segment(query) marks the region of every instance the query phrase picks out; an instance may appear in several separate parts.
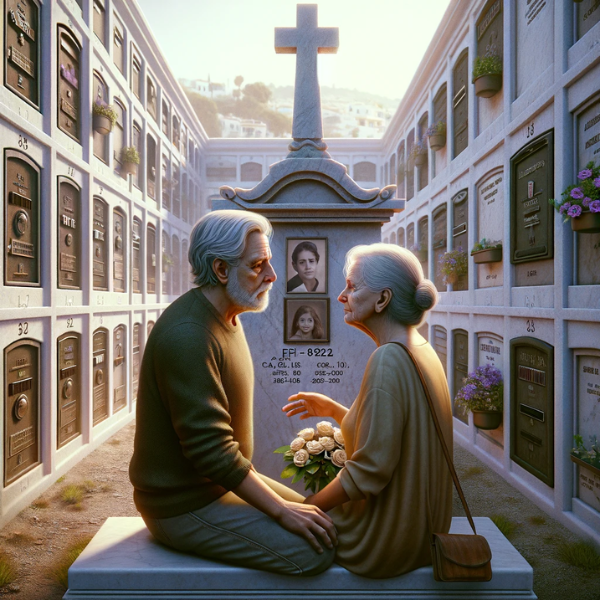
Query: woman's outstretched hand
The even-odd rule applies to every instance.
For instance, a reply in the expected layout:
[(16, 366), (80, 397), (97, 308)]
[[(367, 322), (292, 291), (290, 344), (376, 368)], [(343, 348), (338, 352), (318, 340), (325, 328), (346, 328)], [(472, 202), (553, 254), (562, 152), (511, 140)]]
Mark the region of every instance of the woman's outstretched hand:
[(282, 409), (288, 417), (299, 415), (301, 420), (311, 417), (330, 417), (340, 424), (348, 409), (342, 405), (325, 395), (319, 393), (309, 392), (300, 392), (289, 397), (288, 402)]

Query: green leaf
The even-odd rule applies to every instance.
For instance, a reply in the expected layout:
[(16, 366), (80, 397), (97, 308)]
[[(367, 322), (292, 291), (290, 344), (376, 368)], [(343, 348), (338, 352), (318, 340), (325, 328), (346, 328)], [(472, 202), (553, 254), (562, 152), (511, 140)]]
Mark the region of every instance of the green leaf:
[(291, 483), (294, 484), (301, 480), (303, 480), (302, 479), (304, 475), (304, 469), (302, 468), (303, 469), (299, 469), (297, 473), (294, 476)]
[(312, 463), (314, 464), (310, 464), (306, 469), (307, 472), (311, 474), (315, 474), (320, 469), (321, 465), (318, 463)]
[(295, 453), (292, 451), (290, 450), (284, 453), (284, 457), (289, 458), (293, 458), (293, 457)]
[(282, 478), (288, 478), (294, 475), (298, 472), (299, 468), (294, 464), (290, 464), (283, 470), (280, 476)]
[(290, 450), (290, 446), (288, 445), (284, 446), (282, 446), (275, 450), (274, 449), (274, 453), (277, 453), (282, 454)]

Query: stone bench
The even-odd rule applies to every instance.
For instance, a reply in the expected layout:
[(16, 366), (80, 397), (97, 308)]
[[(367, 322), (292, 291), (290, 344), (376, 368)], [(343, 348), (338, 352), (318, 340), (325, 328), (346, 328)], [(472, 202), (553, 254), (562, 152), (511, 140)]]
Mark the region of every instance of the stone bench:
[[(434, 580), (431, 567), (424, 567), (396, 578), (377, 580), (359, 577), (336, 565), (320, 575), (312, 577), (290, 577), (225, 565), (167, 549), (154, 540), (140, 517), (108, 519), (69, 570), (69, 587), (63, 600), (105, 600), (111, 598), (123, 600), (159, 599), (164, 600), (252, 600), (266, 599), (315, 600), (335, 599), (346, 600), (411, 598), (421, 600), (451, 598), (455, 600), (537, 599), (533, 591), (533, 569), (501, 533), (489, 518), (475, 518), (478, 532), (486, 537), (492, 549), (493, 579), (484, 583), (439, 583)], [(454, 517), (451, 528), (452, 533), (471, 533), (466, 518)]]

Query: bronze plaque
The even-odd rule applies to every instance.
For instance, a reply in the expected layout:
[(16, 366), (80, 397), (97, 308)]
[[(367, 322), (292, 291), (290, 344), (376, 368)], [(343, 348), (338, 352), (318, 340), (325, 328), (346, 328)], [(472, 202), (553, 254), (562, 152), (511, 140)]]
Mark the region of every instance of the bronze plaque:
[(440, 89), (436, 95), (433, 102), (433, 119), (432, 123), (436, 124), (440, 121), (447, 122), (447, 87), (445, 83)]
[[(414, 195), (414, 161), (409, 158), (406, 165), (406, 200), (410, 200)], [(407, 140), (407, 156), (410, 157), (411, 152), (414, 146), (415, 141), (414, 138), (414, 130), (411, 130), (408, 135)]]
[(32, 340), (20, 340), (6, 347), (4, 354), (5, 391), (4, 414), (4, 487), (8, 485), (40, 463), (39, 435), (40, 349), (40, 343)]
[(105, 15), (104, 0), (93, 0), (93, 30), (96, 36), (99, 38), (103, 45), (107, 44), (106, 43), (106, 36)]
[(406, 238), (407, 248), (410, 249), (414, 246), (415, 240), (415, 228), (414, 223), (410, 223), (406, 228)]
[(137, 54), (134, 53), (132, 57), (132, 80), (131, 78), (132, 91), (139, 100), (141, 97), (141, 61)]
[(117, 292), (125, 292), (125, 255), (126, 233), (126, 220), (124, 214), (116, 208), (113, 213), (113, 237), (114, 241), (113, 254), (113, 290)]
[(113, 338), (113, 414), (124, 408), (127, 402), (126, 388), (127, 378), (126, 362), (125, 357), (126, 335), (126, 330), (124, 325), (119, 325), (114, 329)]
[(446, 284), (444, 283), (443, 276), (440, 269), (440, 260), (447, 250), (447, 208), (445, 203), (433, 211), (433, 230), (432, 234), (433, 266), (434, 269), (433, 278), (434, 283), (438, 291), (446, 291)]
[(93, 335), (93, 426), (108, 418), (108, 395), (109, 385), (108, 352), (108, 330), (104, 328), (97, 328)]
[(58, 29), (58, 117), (58, 128), (79, 142), (80, 138), (80, 93), (79, 89), (80, 75), (80, 65), (81, 45), (70, 30), (63, 25), (59, 24)]
[(108, 290), (108, 253), (107, 238), (108, 216), (108, 205), (101, 197), (94, 197), (93, 234), (93, 284), (94, 290), (99, 290), (103, 291)]
[(39, 110), (39, 97), (39, 4), (37, 0), (6, 0), (5, 8), (6, 12), (5, 31), (5, 85), (23, 99)]
[(147, 293), (156, 293), (156, 267), (157, 263), (156, 246), (156, 230), (153, 224), (148, 224), (147, 227), (146, 252), (146, 260), (147, 268), (146, 266), (147, 282)]
[(577, 15), (576, 19), (577, 25), (577, 40), (581, 39), (588, 32), (600, 21), (600, 2), (597, 0), (581, 0), (581, 2), (575, 4)]
[[(468, 335), (466, 331), (458, 329), (453, 331), (453, 347), (454, 351), (453, 370), (454, 375), (453, 388), (453, 398), (455, 398), (458, 392), (464, 385), (463, 379), (467, 377), (468, 373)], [(453, 416), (468, 425), (468, 416), (464, 409), (453, 402)]]
[(137, 400), (137, 396), (139, 383), (139, 377), (141, 357), (140, 351), (141, 341), (141, 333), (142, 327), (140, 323), (136, 323), (133, 327), (133, 338), (132, 361), (132, 397), (134, 401)]
[(23, 153), (10, 149), (5, 149), (5, 207), (4, 212), (5, 222), (4, 285), (40, 287), (40, 262), (39, 255), (40, 237), (39, 226), (40, 204), (40, 169), (36, 163)]
[(447, 331), (442, 325), (434, 325), (432, 329), (432, 345), (442, 364), (445, 373), (447, 374)]
[(483, 57), (493, 55), (499, 56), (502, 60), (503, 54), (503, 0), (490, 0), (484, 8), (476, 24), (477, 40), (477, 56)]
[(150, 198), (156, 199), (156, 142), (151, 134), (147, 134), (146, 162), (147, 166), (147, 193)]
[(81, 411), (81, 372), (80, 333), (66, 333), (58, 338), (58, 350), (57, 397), (58, 401), (57, 414), (57, 424), (58, 428), (57, 441), (57, 447), (61, 447), (81, 433), (80, 415)]
[(551, 487), (554, 485), (554, 350), (551, 345), (531, 337), (520, 337), (510, 340), (511, 364), (511, 459)]
[(141, 282), (140, 247), (141, 245), (141, 221), (135, 216), (133, 220), (132, 237), (132, 288), (134, 293), (141, 293), (142, 289)]
[[(452, 250), (460, 250), (467, 253), (469, 252), (468, 243), (468, 194), (467, 190), (462, 190), (455, 195), (452, 199), (453, 220), (452, 223), (453, 227), (452, 232)], [(458, 280), (453, 286), (454, 291), (468, 290), (468, 273), (463, 275), (459, 276)]]
[(515, 264), (553, 258), (553, 249), (554, 209), (547, 200), (554, 197), (553, 184), (554, 173), (553, 164), (553, 131), (549, 131), (530, 142), (511, 158), (511, 263)]
[(429, 278), (428, 265), (429, 234), (428, 217), (422, 217), (418, 223), (418, 240), (419, 238), (417, 256), (422, 266), (425, 278)]
[(157, 118), (157, 99), (156, 88), (150, 77), (147, 77), (147, 99), (146, 97), (147, 105), (147, 109), (149, 113), (156, 122)]
[(173, 262), (172, 267), (172, 293), (176, 295), (181, 295), (181, 286), (180, 282), (181, 278), (180, 257), (180, 247), (179, 240), (177, 236), (173, 235), (172, 240), (172, 245), (173, 249), (172, 254), (172, 258)]
[(65, 289), (81, 289), (81, 223), (80, 218), (81, 212), (81, 192), (79, 186), (73, 181), (63, 176), (58, 176), (58, 224), (59, 228), (58, 237), (58, 287)]
[(453, 157), (458, 156), (468, 145), (468, 89), (469, 83), (468, 72), (469, 68), (468, 61), (468, 50), (466, 50), (456, 62), (453, 72), (453, 136), (454, 142)]
[(113, 59), (114, 63), (120, 72), (123, 73), (124, 71), (124, 37), (123, 28), (121, 24), (117, 22), (115, 17), (115, 23), (113, 31)]

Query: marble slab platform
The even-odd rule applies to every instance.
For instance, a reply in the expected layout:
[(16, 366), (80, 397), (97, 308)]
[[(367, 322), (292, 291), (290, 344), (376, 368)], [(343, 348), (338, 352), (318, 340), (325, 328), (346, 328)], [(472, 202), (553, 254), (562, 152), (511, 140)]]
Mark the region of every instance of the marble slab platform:
[[(158, 599), (163, 600), (254, 600), (263, 599), (312, 600), (337, 599), (344, 600), (381, 599), (390, 600), (411, 598), (421, 600), (452, 598), (456, 600), (535, 600), (532, 568), (488, 518), (475, 518), (478, 533), (485, 536), (491, 546), (493, 577), (489, 583), (442, 583), (434, 581), (431, 567), (424, 567), (396, 578), (377, 580), (359, 577), (336, 565), (320, 575), (312, 577), (290, 577), (230, 566), (173, 551), (155, 542), (140, 517), (120, 517), (108, 519), (69, 570), (69, 587), (63, 600), (104, 600), (115, 598), (122, 600)], [(471, 533), (466, 518), (454, 517), (451, 528), (452, 533)]]

